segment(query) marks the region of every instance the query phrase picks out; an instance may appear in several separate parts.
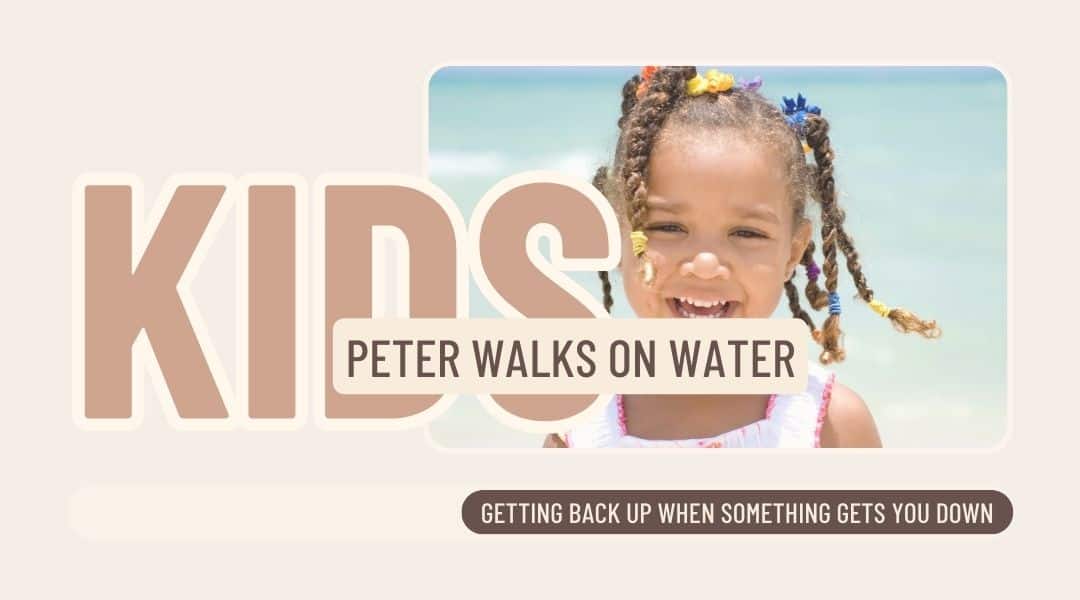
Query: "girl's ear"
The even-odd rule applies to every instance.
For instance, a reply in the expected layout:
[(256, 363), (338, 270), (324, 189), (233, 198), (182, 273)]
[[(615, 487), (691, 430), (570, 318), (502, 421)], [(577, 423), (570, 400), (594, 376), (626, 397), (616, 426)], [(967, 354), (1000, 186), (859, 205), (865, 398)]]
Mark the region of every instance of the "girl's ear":
[(800, 262), (812, 237), (812, 227), (811, 223), (808, 219), (802, 218), (796, 226), (792, 242), (791, 251), (787, 265), (786, 272), (793, 272)]

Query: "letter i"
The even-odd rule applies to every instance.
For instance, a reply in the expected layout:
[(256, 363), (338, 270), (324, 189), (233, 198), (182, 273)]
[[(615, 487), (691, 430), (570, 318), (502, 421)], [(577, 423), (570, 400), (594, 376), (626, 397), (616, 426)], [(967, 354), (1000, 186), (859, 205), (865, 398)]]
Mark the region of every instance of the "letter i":
[(241, 401), (246, 401), (248, 425), (257, 428), (278, 428), (282, 426), (300, 426), (306, 417), (307, 403), (297, 403), (306, 388), (306, 309), (305, 295), (307, 257), (305, 185), (301, 177), (262, 175), (245, 177), (238, 200), (237, 273), (238, 325), (237, 352), (238, 362), (237, 393)]

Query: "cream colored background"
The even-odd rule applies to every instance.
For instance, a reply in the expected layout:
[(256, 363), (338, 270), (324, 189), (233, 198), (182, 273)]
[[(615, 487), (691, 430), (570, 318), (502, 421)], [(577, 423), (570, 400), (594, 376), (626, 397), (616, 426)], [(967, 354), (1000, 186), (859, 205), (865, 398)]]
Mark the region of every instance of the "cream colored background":
[[(1057, 546), (1074, 543), (1076, 482), (1071, 461), (1078, 414), (1072, 376), (1075, 267), (1068, 252), (1078, 218), (1074, 183), (1077, 140), (1074, 18), (1035, 1), (1003, 11), (981, 3), (799, 3), (781, 11), (777, 3), (686, 6), (548, 2), (533, 8), (505, 2), (331, 6), (317, 1), (286, 10), (264, 3), (231, 6), (193, 1), (157, 7), (141, 2), (56, 5), (46, 2), (8, 7), (0, 23), (0, 185), (4, 197), (0, 244), (5, 279), (0, 417), (0, 595), (7, 597), (356, 597), (368, 590), (448, 595), (451, 584), (478, 595), (566, 597), (701, 591), (712, 595), (898, 597), (919, 591), (975, 597), (1048, 591), (1065, 585), (1073, 554)], [(313, 179), (330, 171), (422, 171), (425, 80), (437, 66), (450, 63), (671, 63), (689, 60), (701, 64), (994, 64), (1008, 77), (1012, 126), (1013, 374), (1012, 433), (1000, 449), (987, 452), (650, 453), (446, 452), (431, 448), (422, 430), (399, 432), (324, 431), (310, 424), (298, 431), (177, 432), (168, 427), (155, 400), (148, 401), (144, 426), (130, 433), (77, 430), (70, 415), (70, 188), (76, 176), (87, 171), (130, 171), (142, 177), (151, 200), (169, 174), (187, 171), (288, 171)], [(716, 488), (997, 488), (1010, 495), (1017, 513), (1011, 528), (997, 537), (712, 537), (480, 538), (460, 525), (459, 501), (475, 487), (711, 487)], [(232, 219), (211, 249), (193, 288), (225, 364), (233, 364)], [(327, 515), (349, 519), (337, 529)]]

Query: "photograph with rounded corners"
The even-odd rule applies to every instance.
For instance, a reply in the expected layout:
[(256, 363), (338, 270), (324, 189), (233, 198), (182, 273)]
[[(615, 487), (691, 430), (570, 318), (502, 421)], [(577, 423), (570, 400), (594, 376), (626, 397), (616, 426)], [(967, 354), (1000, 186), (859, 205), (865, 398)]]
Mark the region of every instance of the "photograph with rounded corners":
[[(623, 67), (447, 66), (434, 73), (428, 85), (427, 177), (456, 201), (467, 221), (484, 193), (503, 178), (526, 171), (547, 170), (568, 174), (601, 190), (619, 218), (623, 249), (618, 267), (610, 272), (568, 273), (629, 327), (639, 318), (795, 318), (805, 323), (809, 377), (804, 393), (751, 396), (644, 396), (625, 389), (570, 430), (540, 434), (520, 432), (498, 421), (475, 396), (462, 395), (428, 429), (433, 443), (444, 448), (718, 448), (775, 447), (994, 448), (1008, 431), (1007, 360), (1007, 91), (1003, 75), (990, 67), (766, 67), (762, 66)], [(474, 319), (500, 316), (471, 283), (469, 307)]]

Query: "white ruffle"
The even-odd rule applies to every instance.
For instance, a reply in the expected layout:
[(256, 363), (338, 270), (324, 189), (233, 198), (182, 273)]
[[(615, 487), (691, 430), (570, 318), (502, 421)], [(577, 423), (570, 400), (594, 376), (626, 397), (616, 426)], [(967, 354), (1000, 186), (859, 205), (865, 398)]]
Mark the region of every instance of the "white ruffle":
[(820, 446), (820, 432), (836, 376), (816, 363), (809, 363), (807, 388), (803, 393), (776, 395), (772, 398), (765, 418), (735, 430), (714, 437), (679, 440), (649, 440), (626, 434), (621, 411), (621, 397), (617, 396), (592, 418), (563, 435), (569, 447), (586, 448), (619, 447), (758, 447), (803, 448)]

